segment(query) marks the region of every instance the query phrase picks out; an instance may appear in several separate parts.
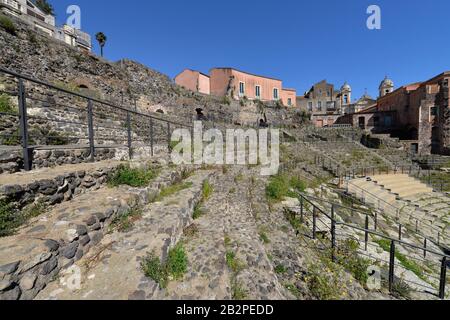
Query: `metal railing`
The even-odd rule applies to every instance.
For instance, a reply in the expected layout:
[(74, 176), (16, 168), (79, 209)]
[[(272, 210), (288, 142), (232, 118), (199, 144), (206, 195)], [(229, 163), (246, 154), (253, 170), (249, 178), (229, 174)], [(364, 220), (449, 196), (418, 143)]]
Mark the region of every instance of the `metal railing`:
[[(423, 220), (423, 218), (419, 219), (410, 213), (404, 213), (402, 208), (398, 207), (391, 203), (390, 203), (376, 195), (354, 184), (350, 181), (346, 181), (346, 190), (347, 194), (354, 194), (354, 196), (361, 199), (362, 203), (366, 204), (371, 203), (374, 207), (382, 212), (389, 213), (395, 217), (396, 221), (399, 225), (400, 233), (401, 235), (401, 228), (405, 227), (409, 229), (411, 233), (415, 233), (424, 238), (425, 247), (427, 242), (432, 242), (439, 246), (444, 245), (449, 245), (450, 239), (444, 234), (442, 230)], [(402, 224), (401, 219), (406, 218), (407, 220), (416, 222), (412, 225)], [(416, 212), (421, 212), (425, 215), (428, 213), (424, 210), (416, 209)], [(431, 235), (424, 235), (424, 229), (428, 229)], [(350, 191), (350, 186), (355, 190)]]
[[(134, 107), (130, 108), (83, 94), (0, 67), (0, 75), (16, 85), (17, 90), (0, 90), (0, 94), (10, 97), (17, 97), (18, 112), (0, 112), (0, 117), (7, 117), (14, 120), (15, 126), (9, 131), (1, 130), (0, 137), (9, 142), (0, 144), (20, 146), (23, 154), (24, 170), (29, 171), (33, 166), (33, 150), (84, 149), (89, 151), (89, 161), (95, 161), (96, 150), (102, 148), (127, 148), (129, 159), (133, 159), (133, 149), (139, 147), (149, 147), (153, 157), (155, 146), (160, 145), (170, 147), (171, 134), (174, 128), (186, 128), (193, 131), (192, 125), (175, 122), (155, 115), (139, 112)], [(48, 133), (42, 133), (36, 123), (40, 123), (51, 127)], [(73, 134), (74, 130), (58, 131), (59, 127), (64, 128), (69, 126), (77, 129), (82, 135)], [(41, 116), (44, 111), (48, 114), (45, 118)]]
[[(412, 253), (405, 254), (409, 259), (426, 264), (427, 268), (423, 268), (422, 273), (427, 270), (427, 278), (436, 282), (438, 289), (436, 295), (441, 299), (445, 299), (447, 281), (447, 269), (449, 265), (450, 256), (428, 248), (415, 245), (402, 240), (401, 238), (395, 239), (370, 228), (368, 219), (366, 219), (366, 225), (362, 227), (340, 221), (336, 213), (337, 205), (332, 205), (329, 213), (322, 209), (316, 202), (321, 201), (320, 199), (303, 194), (299, 194), (300, 208), (300, 213), (291, 212), (293, 219), (299, 219), (300, 224), (304, 226), (308, 232), (307, 236), (321, 244), (321, 249), (330, 252), (330, 257), (333, 262), (336, 262), (338, 251), (340, 248), (339, 238), (350, 240), (355, 240), (354, 236), (347, 233), (345, 229), (350, 229), (364, 237), (364, 249), (358, 248), (358, 254), (374, 262), (385, 264), (389, 267), (388, 283), (389, 291), (393, 293), (396, 280), (395, 271), (400, 267), (403, 271), (408, 269), (401, 263), (396, 262), (399, 252), (396, 246), (401, 246), (417, 254), (414, 257)], [(368, 251), (369, 246), (376, 244), (369, 238), (376, 238), (389, 243), (389, 262), (376, 257)], [(426, 292), (436, 290), (433, 285), (426, 285), (414, 282), (407, 279), (402, 280), (416, 287), (425, 287)], [(440, 270), (439, 275), (431, 274), (432, 266)], [(356, 240), (361, 247), (359, 236)], [(323, 234), (329, 234), (330, 238), (328, 238)], [(424, 258), (417, 258), (418, 254)], [(403, 255), (405, 250), (401, 250)], [(431, 258), (435, 258), (434, 262)]]

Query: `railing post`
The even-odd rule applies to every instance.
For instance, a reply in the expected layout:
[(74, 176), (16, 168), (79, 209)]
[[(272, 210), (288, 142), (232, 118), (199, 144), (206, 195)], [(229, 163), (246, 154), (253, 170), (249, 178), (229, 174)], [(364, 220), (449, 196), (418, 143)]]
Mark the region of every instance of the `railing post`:
[(25, 87), (22, 79), (20, 77), (18, 80), (18, 98), (20, 121), (20, 133), (22, 141), (24, 168), (27, 171), (31, 171), (32, 167), (32, 158), (30, 154), (28, 135), (28, 122), (26, 100)]
[(94, 162), (95, 160), (95, 145), (94, 134), (93, 115), (93, 102), (89, 98), (88, 103), (88, 133), (89, 139), (90, 157), (89, 161)]
[(304, 221), (304, 200), (303, 195), (301, 195), (300, 202), (300, 223), (303, 223)]
[(369, 233), (368, 234), (369, 224), (369, 217), (370, 216), (366, 215), (365, 226), (365, 251), (369, 250), (368, 249)]
[(169, 122), (167, 122), (167, 133), (168, 149), (170, 153), (171, 149), (170, 151), (171, 148), (171, 127)]
[(129, 111), (127, 111), (127, 132), (128, 142), (129, 158), (131, 161), (132, 157), (132, 148), (131, 125), (131, 115)]
[(399, 239), (401, 242), (402, 238), (402, 224), (399, 224)]
[(313, 235), (313, 240), (317, 239), (316, 238), (317, 220), (316, 222), (317, 218), (317, 214), (316, 210), (317, 210), (315, 206), (313, 208), (313, 233), (312, 237)]
[(150, 140), (151, 154), (152, 158), (154, 155), (154, 131), (153, 118), (150, 118)]
[(395, 250), (396, 252), (395, 245), (395, 241), (392, 241), (391, 243), (390, 252), (389, 271), (389, 292), (391, 292), (392, 294), (394, 281), (395, 269)]
[(377, 231), (378, 227), (378, 213), (379, 212), (375, 211), (374, 218), (374, 230)]
[(427, 247), (427, 238), (424, 238), (424, 260), (426, 258), (427, 254), (427, 249), (426, 251)]
[(441, 299), (445, 299), (445, 290), (446, 282), (447, 264), (447, 257), (443, 257), (442, 262), (440, 279), (440, 283), (439, 298)]
[(333, 203), (331, 210), (331, 225), (332, 249), (331, 247), (332, 262), (335, 262), (336, 258), (335, 256), (336, 246), (336, 230), (335, 211), (335, 207)]

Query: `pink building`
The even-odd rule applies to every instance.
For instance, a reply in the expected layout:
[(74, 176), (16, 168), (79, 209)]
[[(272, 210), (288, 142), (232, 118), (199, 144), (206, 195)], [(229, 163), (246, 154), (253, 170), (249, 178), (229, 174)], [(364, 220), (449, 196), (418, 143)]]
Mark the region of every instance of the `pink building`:
[(283, 84), (281, 80), (268, 77), (260, 76), (230, 68), (215, 68), (210, 71), (210, 77), (200, 72), (188, 69), (185, 70), (175, 77), (176, 84), (192, 91), (219, 96), (229, 96), (236, 100), (238, 100), (244, 97), (250, 100), (273, 101), (280, 101), (286, 106), (296, 107), (296, 89), (283, 88)]
[(280, 100), (285, 106), (296, 106), (296, 91), (293, 89), (283, 89), (283, 85), (281, 80), (262, 76), (260, 76), (230, 68), (215, 68), (210, 71), (210, 75), (211, 95), (222, 96), (228, 95), (237, 100), (241, 98), (245, 97), (251, 100), (272, 101)]
[(184, 71), (179, 74), (175, 77), (175, 83), (189, 90), (205, 94), (210, 94), (210, 80), (209, 76), (204, 74), (200, 72), (189, 69), (185, 69)]

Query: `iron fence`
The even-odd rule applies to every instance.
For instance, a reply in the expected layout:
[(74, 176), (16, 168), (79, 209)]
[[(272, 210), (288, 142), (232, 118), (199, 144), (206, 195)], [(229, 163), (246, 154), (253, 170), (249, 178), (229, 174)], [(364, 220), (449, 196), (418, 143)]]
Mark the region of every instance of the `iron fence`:
[[(318, 203), (323, 200), (300, 193), (299, 197), (300, 205), (300, 213), (293, 211), (291, 219), (296, 219), (303, 227), (308, 237), (320, 244), (320, 249), (330, 254), (331, 261), (336, 261), (338, 252), (341, 248), (340, 239), (353, 240), (358, 243), (358, 254), (375, 263), (388, 266), (388, 275), (387, 279), (389, 291), (393, 293), (396, 282), (402, 280), (415, 288), (421, 288), (426, 292), (430, 292), (444, 300), (446, 296), (446, 287), (449, 280), (447, 276), (447, 269), (449, 265), (449, 255), (425, 247), (412, 244), (401, 239), (401, 228), (400, 237), (396, 239), (371, 228), (370, 221), (366, 217), (364, 227), (343, 222), (338, 218), (336, 211), (338, 206), (333, 204), (327, 213)], [(405, 256), (412, 261), (426, 265), (417, 276), (424, 279), (419, 282), (395, 276), (395, 270), (405, 271), (409, 269), (398, 259)], [(378, 257), (370, 252), (369, 248), (378, 246), (375, 241), (383, 241), (386, 245), (385, 249), (389, 254), (389, 260)], [(362, 240), (364, 249), (361, 248), (360, 236), (365, 240)], [(348, 229), (354, 232), (349, 234)], [(402, 247), (401, 252), (398, 247)]]
[(5, 87), (0, 90), (0, 94), (11, 98), (16, 97), (18, 113), (14, 110), (0, 110), (0, 118), (3, 124), (0, 134), (1, 144), (22, 149), (24, 170), (29, 171), (33, 166), (33, 150), (83, 149), (87, 151), (89, 161), (94, 161), (96, 156), (96, 150), (110, 148), (124, 148), (128, 150), (128, 156), (132, 160), (135, 149), (141, 147), (149, 147), (152, 157), (156, 146), (170, 147), (171, 134), (175, 128), (182, 128), (193, 130), (192, 124), (180, 123), (154, 115), (137, 111), (135, 106), (128, 107), (77, 92), (71, 89), (49, 83), (0, 67), (0, 74), (9, 85), (9, 89)]

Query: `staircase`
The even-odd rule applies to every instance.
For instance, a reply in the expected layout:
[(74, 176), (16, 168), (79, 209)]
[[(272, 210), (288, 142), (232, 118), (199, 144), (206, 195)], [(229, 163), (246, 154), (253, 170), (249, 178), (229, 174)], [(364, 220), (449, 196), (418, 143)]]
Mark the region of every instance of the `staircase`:
[(429, 187), (417, 180), (405, 174), (395, 174), (393, 175), (379, 175), (371, 177), (371, 180), (379, 186), (388, 190), (397, 195), (401, 198), (406, 199), (414, 199), (418, 195), (426, 193), (432, 193), (433, 189)]
[(405, 174), (377, 175), (367, 178), (356, 179), (347, 181), (347, 192), (380, 210), (397, 222), (421, 233), (438, 244), (448, 247), (450, 244), (450, 239), (444, 235), (448, 234), (450, 218), (450, 201), (444, 194), (433, 192), (433, 189), (413, 178)]

